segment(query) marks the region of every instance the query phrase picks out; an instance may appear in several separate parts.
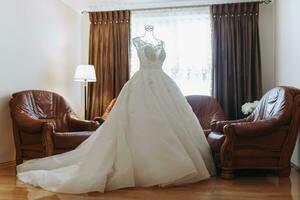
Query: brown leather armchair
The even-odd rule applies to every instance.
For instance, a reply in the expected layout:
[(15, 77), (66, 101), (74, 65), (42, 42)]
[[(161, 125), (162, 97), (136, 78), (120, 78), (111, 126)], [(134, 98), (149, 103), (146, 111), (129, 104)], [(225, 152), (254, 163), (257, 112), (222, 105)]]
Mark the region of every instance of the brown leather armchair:
[(95, 121), (80, 120), (71, 109), (63, 97), (53, 92), (34, 90), (27, 90), (29, 91), (24, 91), (13, 94), (10, 103), (11, 114), (13, 125), (13, 129), (16, 151), (16, 160), (17, 164), (21, 164), (23, 160), (43, 157), (68, 151), (75, 148), (88, 137), (93, 133), (91, 131), (95, 130), (99, 127), (99, 123)]
[(208, 96), (200, 95), (189, 95), (191, 96), (186, 96), (186, 98), (192, 109), (199, 121), (203, 129), (206, 136), (207, 137), (211, 131), (210, 126), (211, 122), (216, 121), (220, 121), (225, 120), (225, 117), (223, 109), (217, 101), (217, 100), (212, 97)]
[(212, 131), (209, 135), (208, 140), (212, 148), (216, 162), (221, 170), (221, 176), (226, 179), (233, 179), (233, 170), (240, 169), (268, 169), (275, 170), (279, 176), (289, 176), (291, 168), (290, 161), (298, 134), (298, 130), (300, 122), (300, 90), (290, 87), (276, 87), (265, 94), (252, 114), (246, 118), (240, 120), (226, 121), (220, 121), (212, 123), (211, 127)]

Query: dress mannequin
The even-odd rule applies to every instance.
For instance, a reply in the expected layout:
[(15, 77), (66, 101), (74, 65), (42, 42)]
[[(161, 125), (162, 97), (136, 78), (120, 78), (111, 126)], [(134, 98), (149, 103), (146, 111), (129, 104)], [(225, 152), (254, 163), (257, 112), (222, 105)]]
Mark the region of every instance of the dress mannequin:
[(153, 29), (154, 31), (154, 26), (152, 25), (146, 25), (145, 28), (145, 35), (138, 38), (145, 42), (153, 45), (161, 44), (162, 42), (162, 41), (158, 39), (154, 36)]

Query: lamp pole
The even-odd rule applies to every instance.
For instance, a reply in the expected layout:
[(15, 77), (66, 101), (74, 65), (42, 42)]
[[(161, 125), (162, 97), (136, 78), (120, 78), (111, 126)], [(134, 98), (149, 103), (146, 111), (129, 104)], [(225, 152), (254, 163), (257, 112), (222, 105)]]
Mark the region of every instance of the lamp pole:
[(88, 111), (88, 106), (87, 108), (88, 100), (88, 96), (87, 98), (88, 92), (88, 82), (96, 82), (96, 78), (95, 69), (93, 65), (78, 65), (75, 71), (74, 78), (75, 81), (84, 82), (84, 119), (87, 120), (88, 116), (87, 117)]
[(86, 79), (84, 81), (84, 109), (85, 107), (84, 119), (87, 120), (87, 91), (88, 83)]

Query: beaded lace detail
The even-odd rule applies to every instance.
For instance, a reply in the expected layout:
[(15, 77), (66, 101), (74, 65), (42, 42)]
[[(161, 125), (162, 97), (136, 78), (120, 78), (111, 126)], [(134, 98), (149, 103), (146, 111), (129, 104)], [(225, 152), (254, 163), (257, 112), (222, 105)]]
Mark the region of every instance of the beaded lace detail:
[(164, 61), (166, 57), (166, 54), (164, 48), (164, 42), (160, 40), (158, 44), (153, 44), (146, 42), (141, 39), (141, 37), (137, 37), (133, 39), (133, 44), (135, 45), (138, 55), (140, 62), (140, 69), (161, 69)]

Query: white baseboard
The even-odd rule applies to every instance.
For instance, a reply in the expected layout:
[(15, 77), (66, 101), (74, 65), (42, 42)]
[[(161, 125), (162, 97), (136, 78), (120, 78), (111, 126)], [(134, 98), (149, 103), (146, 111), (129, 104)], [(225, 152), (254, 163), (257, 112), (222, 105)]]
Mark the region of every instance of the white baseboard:
[(0, 168), (4, 168), (16, 166), (16, 162), (14, 159), (13, 161), (3, 162), (5, 163), (0, 163)]

